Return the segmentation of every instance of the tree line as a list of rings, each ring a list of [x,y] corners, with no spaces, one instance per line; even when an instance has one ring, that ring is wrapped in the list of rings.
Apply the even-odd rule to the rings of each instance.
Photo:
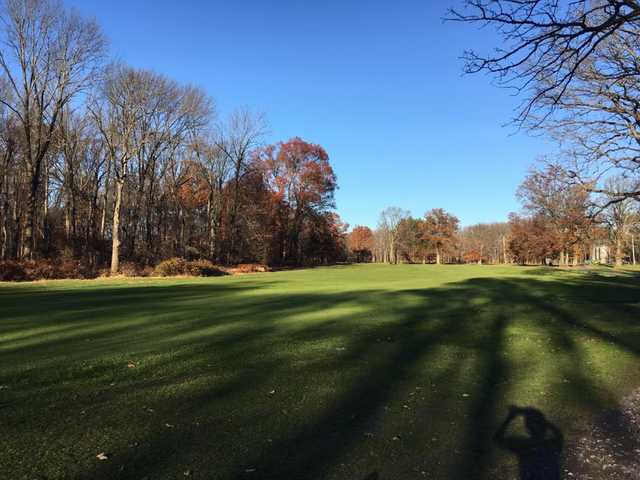
[[[397,207],[390,207],[381,211],[377,228],[373,231],[367,226],[357,226],[347,235],[347,244],[351,259],[355,261],[367,261],[389,263],[448,263],[457,257],[457,245],[459,229],[459,221],[457,217],[439,208],[428,211],[423,218],[412,218],[409,212]]]
[[[109,60],[107,41],[97,22],[82,17],[55,0],[3,0],[0,15],[0,260],[29,260],[71,258],[96,268],[109,264],[112,274],[120,271],[122,260],[148,266],[170,257],[205,258],[217,263],[261,262],[273,265],[295,265],[332,262],[345,257],[345,226],[333,209],[337,178],[322,147],[298,138],[266,146],[267,127],[264,116],[247,109],[238,109],[221,122],[216,118],[213,100],[199,87],[181,84],[161,74]]]
[[[636,263],[638,250],[637,237],[640,232],[640,204],[631,199],[611,203],[594,217],[590,213],[589,193],[578,187],[568,188],[563,180],[557,178],[558,173],[533,169],[517,190],[524,210],[521,214],[511,213],[507,222],[484,223],[460,227],[456,216],[439,208],[428,211],[423,218],[412,218],[409,212],[396,207],[387,208],[381,212],[377,228],[373,230],[365,226],[356,226],[347,236],[349,259],[356,262],[415,263],[543,264],[565,266],[589,263]],[[627,179],[612,177],[607,186],[614,191],[628,189]]]

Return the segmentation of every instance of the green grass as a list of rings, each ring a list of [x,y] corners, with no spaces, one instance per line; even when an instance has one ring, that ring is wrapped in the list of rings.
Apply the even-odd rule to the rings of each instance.
[[[208,279],[157,279],[35,282],[30,284],[0,284],[0,478],[93,479],[107,478],[160,479],[190,478],[253,479],[360,479],[379,471],[380,479],[441,478],[505,478],[516,460],[495,447],[490,439],[511,404],[535,406],[562,429],[568,444],[584,432],[592,418],[640,383],[640,276],[638,271],[603,268],[587,271],[485,266],[359,265]],[[98,452],[108,452],[109,460],[96,460]]]

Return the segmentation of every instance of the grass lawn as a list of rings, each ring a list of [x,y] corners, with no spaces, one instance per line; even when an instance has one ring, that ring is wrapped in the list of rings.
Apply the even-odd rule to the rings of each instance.
[[[510,478],[517,460],[491,441],[510,404],[535,406],[563,431],[566,446],[585,432],[593,418],[640,384],[640,271],[607,269],[571,271],[535,268],[479,266],[361,265],[206,279],[162,279],[59,281],[0,285],[0,479],[186,478],[243,479],[363,479],[377,471],[380,479]],[[97,460],[99,452],[106,452],[108,460]]]

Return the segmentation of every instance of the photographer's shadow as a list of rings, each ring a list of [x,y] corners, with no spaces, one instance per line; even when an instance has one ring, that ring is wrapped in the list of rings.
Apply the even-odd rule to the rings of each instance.
[[[519,463],[520,480],[557,480],[561,479],[560,470],[560,462],[563,445],[563,436],[560,430],[553,424],[547,420],[542,412],[534,408],[528,407],[524,408],[512,406],[506,418],[494,436],[494,441],[501,447],[516,455]],[[509,427],[518,417],[522,417],[527,435],[508,434]]]

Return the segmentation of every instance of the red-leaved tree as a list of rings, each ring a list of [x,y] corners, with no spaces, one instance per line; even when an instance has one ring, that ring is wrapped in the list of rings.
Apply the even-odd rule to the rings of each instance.
[[[348,235],[347,240],[349,252],[354,256],[357,262],[369,261],[371,259],[374,239],[373,233],[369,227],[363,226],[356,226]]]
[[[305,241],[315,234],[308,227],[319,217],[334,208],[334,193],[337,186],[335,173],[329,163],[328,154],[321,146],[307,142],[297,137],[286,142],[268,146],[258,150],[254,158],[254,166],[262,173],[265,183],[273,196],[271,207],[273,233],[271,261],[275,263],[292,264],[300,264],[306,261]]]

